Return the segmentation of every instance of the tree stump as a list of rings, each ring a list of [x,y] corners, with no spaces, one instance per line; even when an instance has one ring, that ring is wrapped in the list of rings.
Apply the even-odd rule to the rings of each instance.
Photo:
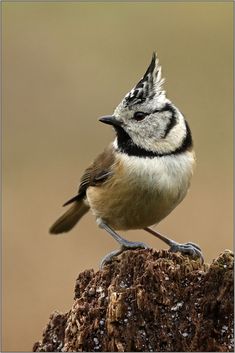
[[[233,351],[233,254],[230,250],[225,250],[210,266],[182,255],[163,250],[159,251],[148,249],[125,251],[111,263],[96,273],[92,270],[87,270],[79,274],[76,282],[74,303],[70,311],[65,314],[54,312],[51,316],[48,324],[43,333],[43,340],[34,344],[33,351],[64,352],[72,351],[107,352],[140,352],[145,351],[152,352],[179,351],[183,352],[198,351]]]

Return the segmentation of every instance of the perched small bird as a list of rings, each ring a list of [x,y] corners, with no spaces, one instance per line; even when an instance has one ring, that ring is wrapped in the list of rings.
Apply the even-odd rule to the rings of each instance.
[[[81,218],[85,214],[91,209],[99,226],[104,229],[121,245],[120,249],[114,251],[106,256],[102,262],[102,266],[116,255],[127,249],[138,248],[148,248],[144,243],[128,241],[119,235],[115,230],[144,229],[162,240],[169,245],[171,251],[179,251],[203,259],[200,247],[193,243],[180,244],[155,231],[149,227],[158,223],[168,215],[184,198],[189,188],[195,162],[195,156],[190,128],[179,109],[166,97],[166,93],[162,87],[164,80],[161,76],[161,71],[156,54],[154,53],[150,64],[142,79],[136,85],[124,98],[115,110],[113,115],[103,117],[99,119],[103,123],[112,125],[116,133],[116,138],[94,161],[85,171],[82,177],[77,195],[63,205],[72,205],[50,228],[50,233],[55,234],[67,232],[73,228]]]

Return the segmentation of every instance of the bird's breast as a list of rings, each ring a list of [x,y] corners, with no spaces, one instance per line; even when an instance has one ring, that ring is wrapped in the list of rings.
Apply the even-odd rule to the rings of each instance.
[[[87,197],[92,211],[97,218],[101,218],[105,221],[112,227],[118,230],[137,229],[152,225],[159,222],[170,213],[185,196],[189,186],[194,164],[194,154],[191,152],[187,152],[182,155],[148,158],[131,157],[121,153],[117,154],[116,161],[113,167],[113,176],[109,179],[101,186],[88,188],[87,193]]]

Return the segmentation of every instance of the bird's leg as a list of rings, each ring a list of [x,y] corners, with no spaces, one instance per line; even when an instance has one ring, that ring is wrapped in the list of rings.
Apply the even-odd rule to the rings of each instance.
[[[141,248],[145,249],[149,247],[145,244],[141,242],[132,242],[125,239],[118,234],[109,226],[103,221],[99,219],[98,223],[99,227],[105,230],[121,245],[120,249],[113,251],[105,256],[102,260],[100,265],[100,269],[101,268],[107,263],[111,261],[113,257],[118,255],[122,253],[124,251],[130,249],[134,249]]]
[[[170,248],[169,250],[173,252],[180,252],[186,254],[195,258],[199,257],[202,261],[203,262],[204,262],[204,258],[202,254],[201,248],[198,245],[191,242],[189,242],[182,244],[176,242],[172,240],[158,232],[152,229],[153,228],[145,227],[144,230],[155,236],[167,244]]]

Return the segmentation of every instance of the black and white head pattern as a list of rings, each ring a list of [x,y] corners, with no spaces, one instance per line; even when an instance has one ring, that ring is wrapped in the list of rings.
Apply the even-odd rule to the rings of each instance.
[[[162,86],[165,80],[161,76],[161,67],[159,66],[159,62],[156,54],[154,51],[151,62],[147,70],[144,75],[134,88],[125,96],[123,104],[127,106],[131,106],[145,102],[146,103],[158,98],[160,95],[164,95],[165,91],[162,90]]]
[[[115,127],[117,135],[117,143],[118,149],[130,155],[155,156],[163,156],[176,153],[180,153],[188,149],[192,146],[192,142],[190,130],[183,116],[179,110],[166,96],[166,94],[162,87],[164,81],[161,76],[161,71],[156,54],[154,53],[150,64],[142,79],[137,84],[124,98],[114,111],[115,118],[119,125]]]

